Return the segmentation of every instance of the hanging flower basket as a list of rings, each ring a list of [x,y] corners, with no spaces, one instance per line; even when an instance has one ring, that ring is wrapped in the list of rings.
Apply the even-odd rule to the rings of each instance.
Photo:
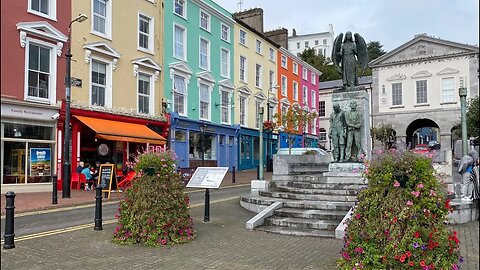
[[[270,132],[274,130],[276,127],[276,126],[275,122],[271,121],[267,121],[269,120],[263,122],[263,129],[266,131],[270,131]]]

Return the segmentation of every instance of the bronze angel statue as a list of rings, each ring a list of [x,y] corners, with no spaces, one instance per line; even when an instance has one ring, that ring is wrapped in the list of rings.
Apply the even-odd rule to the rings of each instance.
[[[358,65],[362,70],[361,76],[362,77],[368,65],[368,55],[367,46],[364,39],[357,32],[354,36],[356,40],[353,40],[352,34],[349,30],[345,35],[345,38],[342,44],[343,34],[342,32],[335,38],[332,54],[332,60],[338,72],[342,74],[343,84],[344,88],[358,86],[357,67]]]

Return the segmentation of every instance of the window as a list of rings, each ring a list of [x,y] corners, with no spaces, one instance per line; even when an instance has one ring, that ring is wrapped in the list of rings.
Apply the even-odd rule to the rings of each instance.
[[[186,103],[185,93],[186,95],[186,85],[185,78],[181,76],[177,75],[174,75],[173,92],[173,105],[174,111],[178,112],[181,116],[186,114],[185,108],[186,106],[185,101]]]
[[[182,130],[175,130],[174,133],[174,137],[176,142],[186,142],[186,131]]]
[[[242,30],[240,30],[239,35],[239,40],[240,44],[247,46],[246,45],[246,32]]]
[[[231,76],[229,76],[230,70],[230,61],[229,63],[230,56],[230,52],[226,49],[222,48],[221,51],[221,76],[228,78]]]
[[[318,49],[318,55],[324,56],[323,51],[322,49]]]
[[[298,83],[295,81],[293,81],[293,99],[296,101],[298,101]],[[306,100],[303,101],[306,102]]]
[[[210,31],[210,15],[205,12],[201,10],[200,13],[200,27],[205,30],[208,31]]]
[[[323,45],[327,45],[327,39],[323,39],[322,43],[323,41]]]
[[[152,18],[150,18],[144,15],[140,14],[139,15],[139,31],[138,29],[139,38],[138,45],[139,47],[148,51],[153,52],[153,32],[154,34],[153,27]]]
[[[110,37],[111,13],[111,1],[105,0],[93,0],[93,6],[92,13],[93,21],[92,19],[93,28],[93,32],[100,35],[108,38]]]
[[[257,39],[256,42],[256,52],[260,54],[262,54],[262,43],[261,41]]]
[[[298,75],[298,64],[295,62],[293,62],[293,73]]]
[[[314,85],[316,85],[316,73],[315,75],[312,71],[311,76],[311,83]]]
[[[246,97],[242,96],[240,96],[240,125],[246,125],[246,110],[247,112],[246,103]]]
[[[226,91],[221,91],[221,119],[222,123],[230,123],[229,103],[229,93]]]
[[[452,77],[448,78],[443,78],[442,81],[442,102],[446,103],[451,102],[455,102],[455,93],[454,78]]]
[[[309,46],[309,41],[305,41],[305,48],[308,48]]]
[[[269,92],[274,93],[272,92],[276,89],[274,88],[275,86],[275,72],[272,70],[270,70],[269,73]]]
[[[312,121],[311,126],[310,124],[311,130],[311,134],[316,134],[317,130],[317,122],[315,117]]]
[[[186,12],[185,5],[185,1],[183,0],[175,0],[174,7],[174,13],[182,17],[186,17],[185,10]]]
[[[246,82],[246,77],[247,59],[245,57],[241,56],[240,57],[240,80],[244,82]]]
[[[209,89],[207,85],[200,83],[200,88],[199,86],[200,92],[200,119],[208,120],[209,119],[210,99]]]
[[[325,129],[324,128],[320,128],[319,131],[320,132],[319,135],[319,140],[322,141],[326,141],[327,139],[327,133]]]
[[[93,59],[91,70],[92,68],[91,75],[91,86],[92,90],[91,97],[91,105],[104,106],[106,105],[105,99],[106,99],[107,75],[107,64],[94,60]]]
[[[139,113],[148,114],[153,114],[153,111],[149,110],[154,106],[151,106],[151,102],[153,101],[151,97],[152,92],[151,89],[151,76],[147,75],[148,74],[139,73],[138,76],[138,111]]]
[[[28,12],[44,17],[54,20],[56,20],[56,0],[29,0],[28,8]]]
[[[200,58],[200,68],[207,70],[211,69],[210,68],[210,59],[209,54],[210,46],[209,41],[202,38],[200,38],[200,54],[199,52]]]
[[[51,49],[36,44],[30,43],[28,50],[28,97],[30,97],[49,100],[50,81],[51,73],[51,68],[50,64],[51,60]]]
[[[427,81],[425,80],[419,80],[421,81],[416,81],[416,100],[417,104],[424,104],[428,102],[427,95],[428,97],[427,88]]]
[[[300,42],[297,42],[297,49],[300,49]]]
[[[307,70],[304,66],[302,69],[302,77],[304,80],[308,80],[308,75]]]
[[[305,105],[307,100],[308,95],[306,94],[308,94],[308,90],[307,86],[303,86],[302,91],[302,99]]]
[[[282,75],[281,78],[281,94],[284,96],[288,95],[287,94],[287,77],[286,77]]]
[[[185,60],[186,58],[186,50],[185,46],[186,42],[185,29],[177,25],[175,25],[174,30],[174,57],[179,58],[177,59]]]
[[[255,86],[257,87],[261,87],[261,80],[262,66],[258,64],[256,64],[255,74],[256,74],[255,82]]]
[[[319,117],[325,117],[326,115],[326,106],[325,101],[320,101],[319,104]]]
[[[283,55],[281,55],[281,65],[283,68],[287,68],[287,57]]]
[[[221,39],[227,42],[231,41],[230,40],[230,27],[224,24],[221,24]]]
[[[392,106],[397,106],[402,105],[402,83],[393,83],[392,86]]]
[[[274,49],[270,48],[269,49],[269,60],[275,62],[275,54]]]
[[[282,115],[286,115],[288,111],[288,105],[284,104],[282,104],[281,107],[281,111]]]
[[[316,108],[317,107],[316,104],[316,91],[312,91],[311,94],[311,106],[312,108]]]
[[[255,103],[255,127],[258,128],[260,127],[260,124],[262,120],[260,117],[261,103],[259,100],[256,100]]]
[[[315,40],[315,45],[319,45],[319,40]]]

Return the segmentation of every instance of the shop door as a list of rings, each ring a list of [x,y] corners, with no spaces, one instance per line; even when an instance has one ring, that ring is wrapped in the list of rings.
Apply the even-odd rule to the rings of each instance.
[[[235,137],[231,136],[229,136],[227,151],[228,151],[227,155],[228,159],[227,163],[230,169],[233,169],[233,165],[234,166],[238,167],[235,161],[236,153]]]
[[[188,168],[189,166],[189,151],[187,137],[187,131],[185,130],[175,130],[174,132],[174,136],[175,140],[173,146],[174,151],[177,156],[177,163],[180,168]]]
[[[218,166],[221,167],[226,167],[228,166],[227,155],[226,150],[227,152],[227,148],[225,145],[225,135],[219,135],[218,152],[219,156],[218,161]]]

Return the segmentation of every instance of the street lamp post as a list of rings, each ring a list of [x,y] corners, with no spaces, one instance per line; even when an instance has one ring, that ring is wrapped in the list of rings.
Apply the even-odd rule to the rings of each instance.
[[[65,82],[66,86],[65,109],[64,136],[64,154],[63,177],[62,194],[62,198],[70,198],[70,187],[71,167],[70,144],[70,108],[71,86],[71,56],[72,58],[71,49],[71,27],[74,22],[78,22],[80,23],[84,21],[88,18],[85,14],[79,14],[76,18],[69,23],[68,28],[68,33],[67,50],[65,55],[66,59],[66,77]]]
[[[270,171],[274,169],[272,168],[270,168],[270,159],[271,154],[273,157],[273,151],[270,140],[270,135],[272,131],[267,131],[267,138],[266,157],[267,167],[267,171]],[[270,91],[273,89],[278,89],[278,86],[276,85],[273,86],[271,85],[267,92],[267,121],[271,121],[272,116],[271,118],[270,103]],[[261,124],[263,125],[263,119]]]
[[[210,222],[210,218],[209,214],[210,210],[210,197],[209,190],[207,187],[205,190],[205,200],[204,217],[203,222],[207,222],[206,223]],[[199,127],[201,134],[201,145],[202,159],[201,166],[204,167],[204,151],[205,153],[204,145],[205,133],[207,126],[203,122]]]
[[[265,108],[261,107],[259,109],[259,116],[258,116],[260,120],[259,131],[259,147],[260,145],[259,154],[259,179],[257,180],[264,180],[263,153],[263,119],[264,109]]]
[[[464,156],[468,154],[467,132],[466,115],[466,103],[467,89],[464,85],[464,79],[462,76],[460,79],[460,84],[459,93],[461,105],[461,119],[462,139],[462,156]]]

